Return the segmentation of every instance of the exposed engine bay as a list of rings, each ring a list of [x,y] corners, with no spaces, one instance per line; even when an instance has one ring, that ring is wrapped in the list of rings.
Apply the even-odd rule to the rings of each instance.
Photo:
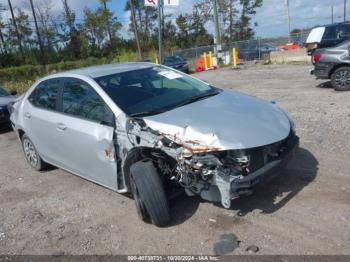
[[[126,120],[126,135],[127,139],[125,144],[118,147],[122,150],[118,153],[124,155],[129,150],[133,151],[139,149],[141,156],[137,154],[139,159],[151,159],[162,177],[163,181],[171,185],[175,184],[181,186],[189,196],[200,195],[203,199],[214,202],[220,202],[226,208],[230,208],[231,204],[231,200],[241,195],[251,194],[253,188],[261,179],[262,172],[265,174],[268,170],[280,164],[286,157],[298,145],[298,140],[292,127],[289,136],[282,141],[265,146],[247,149],[227,150],[203,145],[198,141],[181,141],[179,137],[170,136],[153,130],[141,119],[130,118]],[[124,174],[122,174],[124,182],[127,175],[128,158],[128,154],[123,157]],[[118,138],[117,142],[122,142]]]

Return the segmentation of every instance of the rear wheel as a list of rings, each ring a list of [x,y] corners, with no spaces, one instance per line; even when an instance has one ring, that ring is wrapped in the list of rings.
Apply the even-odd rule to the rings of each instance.
[[[143,221],[150,222],[157,226],[165,226],[169,224],[171,220],[167,197],[166,196],[162,182],[160,178],[156,169],[151,161],[141,161],[132,165],[130,169],[130,183],[137,211],[139,216]]]
[[[349,91],[350,89],[350,67],[340,67],[342,68],[339,68],[332,74],[331,79],[332,86],[333,86],[335,90],[340,91]]]
[[[41,158],[32,142],[26,134],[25,133],[22,137],[22,145],[25,157],[30,166],[34,169],[38,171],[42,171],[48,166]]]

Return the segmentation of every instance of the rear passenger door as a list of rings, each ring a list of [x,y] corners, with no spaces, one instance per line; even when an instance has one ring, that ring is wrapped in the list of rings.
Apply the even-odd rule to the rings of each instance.
[[[52,80],[47,80],[40,83],[29,96],[27,100],[25,101],[23,118],[25,130],[27,134],[33,142],[42,158],[47,161],[54,164],[58,156],[58,153],[56,149],[56,142],[54,139],[54,132],[56,128],[57,117],[59,116],[58,109],[58,99],[61,81],[60,79],[50,79]]]
[[[114,115],[103,100],[89,84],[81,80],[73,78],[66,78],[63,82],[59,107],[61,113],[56,120],[56,140],[58,144],[57,149],[60,153],[59,165],[64,168],[76,174],[112,189],[116,189],[117,173],[116,166],[114,142]]]

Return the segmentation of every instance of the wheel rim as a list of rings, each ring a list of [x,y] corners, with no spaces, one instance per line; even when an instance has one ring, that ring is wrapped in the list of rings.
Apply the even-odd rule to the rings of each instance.
[[[130,177],[130,182],[133,196],[137,211],[138,216],[143,220],[147,220],[148,218],[148,214],[145,206],[143,202],[140,197],[139,192],[137,188],[136,184],[132,175]]]
[[[32,143],[30,140],[26,139],[23,141],[23,145],[25,156],[27,160],[32,167],[36,167],[38,162],[38,156],[33,144]]]
[[[350,72],[343,70],[337,73],[335,77],[335,81],[338,87],[342,88],[346,88],[346,87],[350,86]]]

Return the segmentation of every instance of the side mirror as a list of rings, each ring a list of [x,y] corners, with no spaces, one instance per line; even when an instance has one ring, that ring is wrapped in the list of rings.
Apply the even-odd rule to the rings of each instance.
[[[12,91],[9,93],[13,96],[17,95],[18,94],[17,91]]]

